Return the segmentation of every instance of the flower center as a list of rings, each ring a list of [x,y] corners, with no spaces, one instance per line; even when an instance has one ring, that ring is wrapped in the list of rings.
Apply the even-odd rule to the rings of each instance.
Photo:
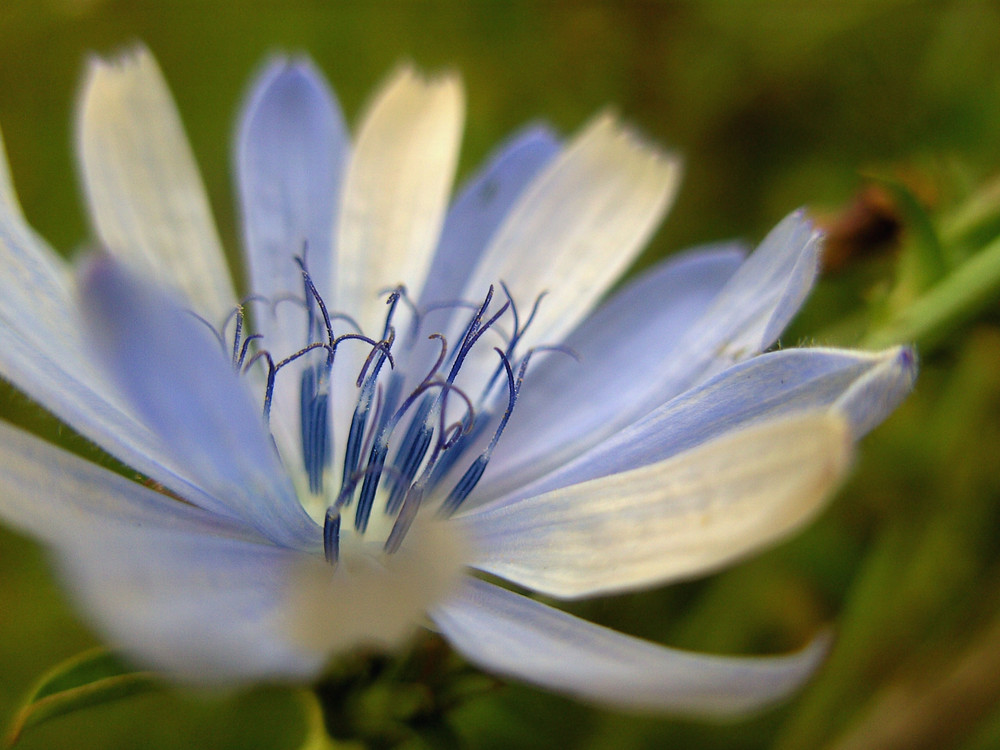
[[[264,347],[261,334],[243,337],[243,311],[236,311],[232,351],[233,367],[244,373],[261,363],[265,369],[264,414],[269,421],[275,387],[293,387],[293,381],[277,377],[297,362],[301,456],[310,494],[325,503],[323,538],[326,561],[334,565],[340,560],[342,543],[380,543],[382,553],[396,554],[422,507],[432,505],[440,517],[453,514],[476,488],[511,417],[532,354],[545,346],[518,352],[518,346],[541,302],[540,296],[523,325],[507,287],[501,283],[506,301],[497,300],[492,285],[478,305],[460,301],[418,309],[401,286],[388,292],[385,321],[379,339],[368,338],[348,315],[330,312],[302,259],[296,259],[301,271],[304,297],[293,299],[305,310],[306,346],[278,360]],[[429,316],[448,312],[450,338],[440,331],[426,333]],[[332,482],[338,414],[343,428],[339,482]],[[340,345],[349,341],[351,350],[346,356]],[[397,326],[407,333],[397,337]]]

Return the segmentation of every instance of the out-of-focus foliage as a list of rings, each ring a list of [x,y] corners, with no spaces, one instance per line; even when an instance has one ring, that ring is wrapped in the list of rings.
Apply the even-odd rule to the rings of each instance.
[[[644,264],[686,245],[735,236],[757,239],[791,208],[806,204],[832,232],[829,271],[785,340],[843,344],[912,335],[925,344],[917,390],[898,412],[862,444],[857,470],[829,512],[801,536],[756,559],[704,581],[579,605],[589,618],[672,645],[743,653],[790,648],[831,622],[838,637],[831,659],[810,687],[789,704],[750,721],[724,726],[609,713],[525,688],[484,682],[449,718],[459,741],[478,747],[685,748],[962,748],[980,750],[1000,746],[1000,383],[1000,329],[995,286],[984,281],[976,301],[927,334],[892,327],[893,311],[904,310],[1000,235],[1000,33],[1000,5],[983,2],[595,2],[242,2],[223,0],[5,0],[0,6],[0,118],[17,186],[29,220],[67,254],[88,242],[70,143],[72,107],[83,59],[90,50],[107,53],[142,38],[156,54],[178,100],[234,264],[238,262],[229,162],[233,119],[250,74],[272,50],[307,51],[328,75],[349,115],[355,115],[376,83],[401,59],[462,71],[470,98],[462,171],[467,172],[507,133],[528,119],[546,118],[568,133],[609,102],[650,136],[685,153],[688,174],[675,210],[644,256]],[[302,694],[264,687],[243,696],[198,696],[159,692],[76,713],[26,731],[19,748],[295,748],[306,740]],[[0,530],[0,717],[11,717],[38,675],[95,643],[51,580],[37,547]],[[0,415],[92,457],[96,454],[16,393],[0,388]],[[369,721],[382,693],[370,689],[361,703],[344,707],[350,721]],[[973,266],[962,285],[983,281],[985,272]]]

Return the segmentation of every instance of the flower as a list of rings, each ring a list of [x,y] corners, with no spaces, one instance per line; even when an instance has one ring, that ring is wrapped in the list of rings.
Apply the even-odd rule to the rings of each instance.
[[[0,426],[0,517],[50,546],[67,586],[95,626],[137,660],[179,680],[203,684],[313,679],[336,653],[362,645],[396,648],[422,624],[436,629],[473,663],[506,676],[616,706],[713,714],[746,711],[780,699],[807,677],[823,654],[822,638],[797,654],[771,658],[730,658],[681,652],[598,627],[473,574],[477,570],[549,597],[569,599],[644,588],[706,573],[782,538],[814,516],[848,468],[852,442],[884,418],[912,387],[915,358],[905,347],[876,353],[820,348],[769,351],[815,279],[820,237],[800,212],[785,218],[749,258],[739,245],[712,246],[672,257],[597,304],[635,257],[672,201],[680,171],[678,159],[641,140],[610,114],[599,115],[566,142],[542,125],[515,134],[447,206],[463,118],[463,94],[454,75],[427,80],[404,66],[374,96],[352,142],[332,93],[308,61],[276,59],[259,76],[240,119],[235,157],[251,296],[239,303],[177,112],[152,56],[141,48],[111,62],[92,61],[80,100],[76,138],[97,251],[72,269],[26,225],[5,167],[0,179],[0,373],[53,414],[141,475],[135,482],[7,426]]]

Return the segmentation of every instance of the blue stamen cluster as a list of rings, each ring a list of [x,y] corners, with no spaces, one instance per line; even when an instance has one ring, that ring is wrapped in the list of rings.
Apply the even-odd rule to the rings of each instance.
[[[533,351],[526,352],[515,365],[515,349],[538,311],[540,295],[523,326],[509,290],[501,284],[507,299],[495,312],[489,313],[496,292],[492,285],[480,305],[460,301],[446,306],[473,310],[456,348],[450,348],[444,334],[433,332],[427,338],[440,344],[439,354],[424,378],[404,396],[407,374],[398,370],[392,350],[398,339],[393,323],[400,301],[410,307],[413,323],[405,338],[408,351],[417,339],[424,317],[400,286],[388,292],[386,319],[380,340],[368,339],[350,317],[330,312],[313,282],[304,259],[296,258],[302,276],[304,296],[297,301],[305,308],[308,345],[277,362],[268,350],[260,347],[249,357],[250,346],[260,346],[261,335],[243,336],[245,317],[242,306],[232,313],[222,330],[235,320],[231,351],[234,369],[244,373],[261,361],[265,365],[264,416],[269,419],[277,373],[313,350],[323,349],[327,356],[302,368],[299,385],[302,456],[311,494],[323,495],[326,472],[332,462],[331,383],[338,345],[347,339],[361,341],[371,347],[356,379],[357,399],[343,450],[343,468],[340,488],[325,512],[323,538],[326,561],[335,565],[340,555],[342,512],[354,505],[353,527],[358,534],[366,533],[382,479],[387,478],[385,514],[395,518],[383,546],[386,554],[397,551],[426,496],[440,485],[470,447],[480,442],[495,415],[495,393],[501,380],[506,380],[507,404],[485,448],[474,459],[438,507],[438,515],[451,516],[477,487],[512,413]],[[499,360],[475,401],[455,383],[474,347],[490,329],[505,338],[504,348],[494,347]],[[460,398],[464,408],[461,417],[450,425],[446,419],[450,397]],[[509,311],[514,331],[506,338],[495,326]],[[334,320],[342,320],[357,331],[335,336]],[[223,335],[217,333],[226,352],[231,354]]]

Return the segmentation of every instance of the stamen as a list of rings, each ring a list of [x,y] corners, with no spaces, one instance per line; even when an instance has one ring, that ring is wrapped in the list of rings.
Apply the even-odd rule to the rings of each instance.
[[[384,545],[384,551],[389,554],[393,554],[398,550],[401,543],[416,517],[424,495],[424,488],[419,485],[414,485],[410,488]]]
[[[349,479],[358,469],[362,445],[374,395],[377,378],[384,363],[387,360],[394,366],[389,352],[394,334],[390,326],[388,332],[390,339],[376,343],[362,368],[357,385],[362,389],[352,419],[345,451],[342,485],[346,485]],[[367,372],[371,364],[371,373]]]
[[[306,291],[307,299],[310,297],[314,300],[321,311],[326,330],[327,338],[331,345],[335,338],[333,332],[331,319],[330,315],[322,298],[319,294],[315,286],[307,269],[304,257],[296,257],[295,260],[301,270]],[[312,305],[307,304],[308,322],[307,321],[308,330],[310,337],[313,327],[313,323],[314,317]],[[331,349],[329,356],[332,364],[333,353]]]
[[[352,420],[345,449],[342,482],[342,492],[358,469],[377,379],[383,365],[388,359],[391,369],[396,366],[390,351],[395,338],[395,332],[391,324],[403,288],[399,287],[391,292],[387,300],[388,310],[384,327],[382,340],[374,345],[359,374],[356,384],[361,390]]]
[[[331,506],[327,511],[325,518],[323,535],[324,539],[324,552],[326,561],[330,564],[337,564],[339,557],[339,540],[341,520],[339,509],[335,506]]]
[[[516,380],[508,356],[499,349],[495,349],[501,359],[502,366],[507,374],[509,395],[507,408],[488,446],[466,471],[440,507],[439,514],[445,517],[452,515],[471,493],[481,478],[496,446],[512,414],[526,371],[531,354],[529,351],[520,364]]]
[[[386,505],[386,513],[393,514],[397,512],[407,490],[412,482],[423,459],[430,445],[433,431],[427,424],[427,419],[432,409],[434,400],[430,397],[425,397],[420,403],[409,425],[396,455],[395,466],[399,473],[400,479],[393,487]]]
[[[263,334],[254,334],[245,338],[242,345],[238,359],[234,363],[235,369],[240,370],[243,366],[248,352],[249,346],[253,341],[263,339]]]
[[[394,288],[382,290],[381,294],[389,293],[391,295],[396,295],[397,300],[402,302],[410,310],[411,316],[409,330],[405,339],[407,346],[411,346],[418,335],[422,320],[422,315],[420,310],[416,304],[408,294],[405,286],[400,285]]]
[[[242,307],[237,307],[235,311],[235,329],[233,337],[233,343],[232,358],[234,369],[239,369],[239,358],[240,344],[244,319],[244,312]]]
[[[431,336],[441,342],[442,349],[430,372],[383,428],[373,449],[368,464],[374,471],[366,477],[362,486],[355,517],[355,528],[363,533],[367,526],[374,498],[386,459],[390,436],[404,414],[415,402],[417,397],[432,387],[441,387],[441,394],[435,399],[424,398],[409,426],[396,460],[399,477],[387,501],[386,513],[403,513],[408,503],[419,502],[410,497],[422,498],[429,479],[434,476],[437,463],[442,456],[472,430],[475,423],[475,409],[470,399],[453,383],[473,346],[505,313],[510,305],[509,301],[484,322],[484,318],[492,300],[495,289],[491,286],[482,304],[478,307],[464,333],[460,347],[456,351],[446,380],[442,382],[433,380],[437,372],[447,359],[447,344],[439,333]],[[448,396],[454,389],[466,403],[466,413],[461,421],[450,426],[445,425]],[[437,441],[424,469],[423,480],[414,485],[413,480],[431,445],[437,421]],[[398,517],[393,529],[400,529],[397,534],[404,534],[410,522],[400,522]],[[415,513],[417,508],[411,507],[406,513]]]
[[[510,302],[506,303],[483,325],[482,319],[491,302],[495,288],[491,285],[484,301],[470,322],[463,337],[461,345],[457,351],[448,378],[448,382],[453,383],[457,374],[473,346],[485,332],[491,328],[508,309]]]
[[[250,360],[242,367],[245,374],[258,360],[263,359],[267,365],[267,374],[265,390],[263,413],[265,424],[269,424],[270,420],[270,411],[273,392],[276,369],[271,354],[266,350],[261,350],[252,356]]]
[[[268,372],[265,390],[264,409],[264,417],[269,420],[270,406],[272,398],[275,379],[277,372],[284,367],[312,350],[319,348],[329,348],[326,344],[317,342],[307,346],[275,365],[271,354],[266,350],[258,351],[243,367],[244,374],[260,359],[264,359],[268,366]]]
[[[273,389],[274,377],[280,369],[313,349],[322,348],[329,351],[325,362],[308,367],[303,371],[300,388],[300,415],[304,465],[309,479],[310,491],[317,495],[322,492],[323,473],[328,463],[331,452],[329,422],[329,379],[337,347],[345,340],[361,340],[377,348],[376,342],[358,334],[344,334],[333,341],[332,345],[317,343],[308,346],[274,366],[269,376],[268,397]]]
[[[392,327],[391,323],[400,299],[405,296],[405,287],[400,285],[390,291],[387,299],[387,303],[389,310],[386,316],[382,338],[384,340],[388,339]]]
[[[245,373],[261,360],[266,367],[264,418],[269,421],[277,373],[316,349],[326,351],[300,367],[299,398],[302,455],[310,493],[322,495],[333,448],[330,400],[336,349],[343,340],[359,340],[371,347],[354,380],[358,395],[344,449],[341,488],[326,510],[323,525],[324,557],[330,565],[338,564],[344,510],[358,497],[354,513],[354,531],[363,535],[367,530],[380,482],[389,482],[384,512],[395,518],[381,548],[386,555],[398,552],[426,497],[440,497],[435,488],[472,445],[481,445],[491,428],[494,435],[471,463],[437,509],[441,516],[453,515],[478,485],[512,414],[532,353],[541,350],[569,351],[559,347],[536,347],[517,361],[514,354],[537,315],[544,294],[538,296],[524,323],[509,288],[501,282],[506,300],[491,313],[496,287],[491,286],[480,305],[454,300],[419,309],[401,285],[389,291],[382,335],[378,341],[363,335],[355,319],[328,309],[308,270],[304,246],[302,256],[294,258],[302,277],[302,295],[284,295],[268,302],[273,312],[281,302],[294,302],[306,311],[306,346],[278,361],[261,344],[262,334],[245,335],[246,317],[243,306],[236,307],[225,320],[221,332],[199,317],[211,329],[237,372]],[[457,346],[451,348],[439,332],[428,337],[439,341],[440,353],[421,382],[406,395],[407,374],[397,369],[393,349],[397,337],[393,321],[400,303],[409,308],[411,316],[406,324],[405,353],[412,347],[429,311],[467,307],[472,311]],[[475,401],[455,382],[478,342],[490,329],[501,336],[496,369],[475,363],[476,374],[487,376],[473,387],[482,389]],[[496,324],[509,310],[514,328],[509,336]],[[498,421],[495,416],[501,405],[503,374],[507,384],[506,408]],[[352,332],[336,337],[333,321],[343,321]],[[465,410],[448,408],[453,393],[462,400]],[[230,320],[234,322],[231,342],[227,333]],[[461,415],[449,425],[450,411]],[[386,465],[392,447],[392,466]],[[391,372],[384,376],[387,361]]]
[[[422,400],[409,424],[407,431],[396,454],[394,465],[401,478],[394,486],[387,502],[386,512],[391,514],[396,512],[403,500],[404,494],[415,476],[430,444],[432,429],[428,420],[435,401],[426,395]],[[423,382],[426,383],[432,380],[446,359],[448,348],[446,339],[441,334],[432,334],[429,339],[436,339],[440,342],[441,348],[437,359]]]
[[[512,295],[505,282],[501,281],[500,283],[510,306],[513,319],[513,333],[505,348],[505,356],[509,359],[513,359],[513,352],[536,317],[543,298],[547,295],[546,291],[541,292],[536,298],[529,315],[523,326],[521,326],[518,310]],[[482,392],[481,397],[484,401],[489,396],[502,372],[502,364],[498,364],[498,366],[488,381]]]
[[[384,469],[390,436],[404,415],[412,406],[418,398],[431,388],[441,388],[447,391],[455,390],[467,404],[468,415],[472,414],[472,403],[464,393],[451,383],[440,381],[429,382],[425,380],[407,399],[394,414],[381,431],[378,438],[372,448],[367,471],[362,487],[355,516],[355,529],[361,533],[366,530],[378,484]]]
[[[382,388],[380,384],[376,389],[375,404],[373,411],[373,415],[363,442],[361,453],[363,455],[370,451],[384,415],[385,405]]]
[[[199,314],[191,310],[187,310],[186,312],[204,325],[213,333],[224,353],[226,353],[227,347],[222,333],[219,332],[212,323]]]
[[[323,483],[323,473],[330,456],[330,444],[328,420],[329,386],[329,367],[325,365],[314,365],[305,369],[302,374],[300,396],[301,434],[304,464],[308,478],[310,491],[315,494],[321,494]]]

